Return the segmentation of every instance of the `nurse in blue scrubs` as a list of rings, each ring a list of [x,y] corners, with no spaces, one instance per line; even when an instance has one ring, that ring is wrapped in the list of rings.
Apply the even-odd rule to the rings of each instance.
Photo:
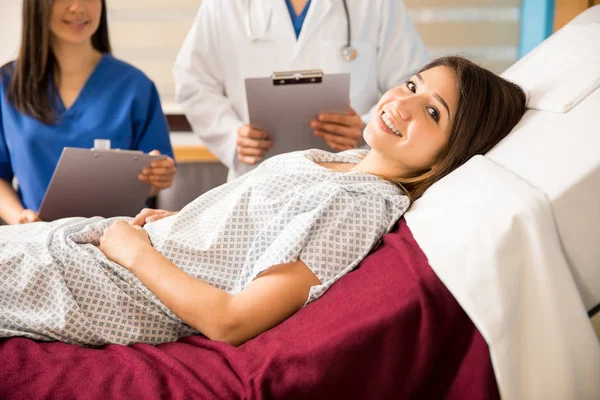
[[[38,0],[24,0],[23,5],[23,18],[21,46],[17,60],[4,66],[0,71],[0,218],[10,224],[33,222],[39,220],[37,212],[64,146],[91,148],[95,139],[110,139],[112,147],[168,155],[167,159],[155,162],[140,175],[139,179],[152,184],[152,194],[171,186],[176,170],[165,116],[162,112],[158,93],[155,86],[142,72],[110,55],[105,0],[55,0],[50,2]],[[16,176],[18,183],[18,191],[13,190],[12,181]]]

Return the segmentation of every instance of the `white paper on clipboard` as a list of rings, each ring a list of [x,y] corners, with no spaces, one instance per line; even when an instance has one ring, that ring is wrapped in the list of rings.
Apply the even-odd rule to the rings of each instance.
[[[102,150],[65,147],[62,153],[39,210],[39,217],[45,221],[52,221],[60,218],[73,217],[94,217],[135,216],[142,208],[151,190],[151,184],[139,181],[138,176],[144,167],[149,165],[151,161],[165,159],[164,155],[152,156],[140,151],[116,150]]]
[[[273,140],[273,147],[267,152],[266,157],[288,152],[313,148],[331,150],[322,138],[314,136],[309,122],[322,112],[345,113],[349,111],[350,73],[323,74],[321,70],[305,70],[303,71],[293,71],[277,72],[267,78],[246,78],[245,83],[249,117],[250,124],[266,132],[269,138]]]

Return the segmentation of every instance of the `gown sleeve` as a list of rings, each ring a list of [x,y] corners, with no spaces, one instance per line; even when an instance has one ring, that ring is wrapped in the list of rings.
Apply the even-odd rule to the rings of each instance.
[[[388,232],[404,211],[376,194],[358,193],[339,188],[331,187],[326,195],[321,197],[318,203],[305,212],[295,214],[294,208],[306,207],[306,203],[319,196],[312,193],[305,198],[298,198],[298,205],[289,207],[290,218],[281,215],[278,223],[285,225],[278,235],[254,264],[254,276],[257,276],[270,266],[292,262],[301,259],[323,284],[311,288],[307,303],[318,298],[338,279],[355,268],[369,253],[384,234]],[[260,237],[272,233],[273,229],[266,229],[255,240],[269,242],[268,237]]]

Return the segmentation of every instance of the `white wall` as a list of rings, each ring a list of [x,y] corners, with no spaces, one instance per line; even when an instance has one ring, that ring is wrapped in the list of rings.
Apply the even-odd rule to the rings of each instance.
[[[16,57],[20,40],[21,10],[22,1],[18,0],[0,0],[0,65],[3,65]]]

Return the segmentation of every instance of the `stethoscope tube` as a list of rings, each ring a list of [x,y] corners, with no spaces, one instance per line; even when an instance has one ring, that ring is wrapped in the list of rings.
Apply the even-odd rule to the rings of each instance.
[[[354,60],[357,56],[357,52],[354,48],[351,43],[351,22],[348,8],[346,0],[342,0],[346,17],[347,27],[347,41],[346,45],[342,49],[342,56],[346,61],[350,61]]]

